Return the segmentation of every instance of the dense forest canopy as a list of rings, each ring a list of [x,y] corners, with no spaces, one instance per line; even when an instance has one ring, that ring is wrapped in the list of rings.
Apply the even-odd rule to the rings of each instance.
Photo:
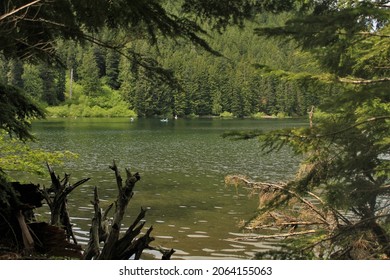
[[[285,248],[266,257],[302,258],[390,258],[389,207],[390,103],[389,96],[390,26],[390,2],[385,0],[263,1],[208,1],[198,0],[166,1],[74,1],[17,0],[1,2],[0,10],[0,127],[24,140],[29,137],[29,119],[45,115],[36,102],[52,106],[51,112],[60,116],[105,116],[110,109],[113,115],[163,116],[222,115],[231,113],[238,117],[254,115],[280,115],[301,116],[311,112],[311,125],[307,128],[283,130],[259,135],[266,151],[274,151],[287,144],[305,158],[296,179],[281,185],[254,183],[246,179],[241,181],[265,195],[257,219],[248,223],[248,228],[280,227],[281,231],[292,229],[283,237],[300,236],[287,240]],[[10,216],[9,203],[19,203],[1,175],[1,190],[2,216]],[[299,212],[293,207],[297,200],[304,204]],[[248,134],[234,133],[233,136],[248,138]],[[307,196],[317,201],[315,205],[307,201]]]
[[[265,39],[253,35],[253,29],[259,26],[282,25],[292,14],[285,13],[281,15],[264,14],[256,18],[256,23],[246,22],[246,28],[228,27],[223,34],[217,31],[213,31],[210,25],[204,24],[203,29],[209,31],[209,45],[221,55],[217,56],[205,50],[197,49],[187,43],[167,39],[152,47],[145,38],[138,39],[126,45],[120,52],[132,52],[145,54],[156,61],[164,69],[172,71],[174,83],[169,79],[153,79],[149,76],[150,72],[114,50],[88,44],[83,46],[72,42],[58,42],[56,52],[67,63],[66,68],[51,69],[42,65],[23,64],[13,60],[8,61],[3,60],[3,79],[16,86],[21,86],[31,98],[48,105],[63,105],[48,110],[55,116],[115,116],[114,112],[126,117],[126,107],[134,110],[140,117],[161,116],[188,116],[197,115],[218,116],[225,111],[240,117],[255,115],[272,115],[305,116],[311,106],[320,104],[320,97],[318,85],[282,80],[276,75],[263,76],[259,69],[259,65],[270,65],[274,68],[295,72],[320,71],[315,61],[305,53],[298,50],[294,43],[283,44],[279,39]],[[114,96],[118,96],[120,106],[112,104],[116,109],[110,115],[107,109],[110,104],[104,104],[104,99],[112,100]],[[111,31],[105,30],[98,35],[103,39],[111,36]],[[326,88],[322,86],[321,90],[326,94],[334,89],[330,86]],[[72,101],[70,95],[70,75],[72,71]]]
[[[122,47],[136,38],[146,38],[151,45],[165,38],[183,38],[204,49],[213,52],[208,43],[199,36],[204,32],[200,27],[191,17],[200,16],[206,16],[211,20],[209,12],[221,11],[212,22],[216,28],[224,28],[229,22],[241,20],[251,14],[253,9],[263,9],[262,5],[255,5],[250,1],[229,1],[222,5],[217,1],[183,1],[178,4],[179,13],[175,13],[165,9],[164,5],[172,5],[171,1],[138,1],[134,2],[124,1],[73,1],[69,0],[53,1],[38,0],[32,1],[22,0],[18,1],[3,1],[0,6],[0,24],[1,53],[6,60],[22,60],[30,63],[43,62],[47,64],[58,64],[63,66],[65,63],[57,51],[58,40],[71,40],[78,43],[84,44],[88,42],[114,50],[129,59],[135,64],[142,67],[150,75],[156,79],[160,76],[164,79],[169,79],[171,71],[166,71],[157,64],[155,60],[129,49],[123,52]],[[12,117],[1,116],[1,126],[8,131],[14,131],[12,126],[7,126]],[[109,38],[100,39],[97,35],[105,29],[115,30]],[[44,81],[44,87],[53,87],[53,81]],[[56,81],[60,89],[62,85],[63,74]],[[116,32],[122,32],[123,36],[115,36]],[[267,6],[274,1],[266,1]],[[62,100],[61,95],[57,99]],[[21,62],[15,61],[16,65]],[[38,87],[43,85],[33,85]]]

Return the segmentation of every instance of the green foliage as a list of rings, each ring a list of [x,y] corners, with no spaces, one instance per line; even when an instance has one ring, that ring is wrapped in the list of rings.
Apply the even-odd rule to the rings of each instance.
[[[34,65],[28,64],[27,63],[24,67],[24,72],[22,76],[23,80],[23,88],[26,94],[36,101],[39,101],[43,99],[44,89],[43,81],[40,76],[40,73],[39,68]]]
[[[267,202],[263,203],[261,214],[258,218],[259,227],[267,225],[266,217],[273,217],[274,227],[284,214],[290,220],[283,223],[288,225],[294,220],[296,233],[300,237],[292,238],[293,234],[287,233],[295,243],[289,243],[283,254],[293,256],[299,253],[315,252],[311,258],[351,259],[361,259],[390,258],[389,206],[388,202],[390,195],[389,189],[390,119],[388,66],[390,47],[388,40],[389,11],[387,7],[377,5],[371,1],[347,1],[341,7],[337,1],[313,2],[312,7],[307,14],[288,20],[285,27],[259,28],[257,32],[269,36],[289,36],[295,39],[301,47],[315,54],[323,69],[323,74],[310,72],[298,75],[289,71],[272,70],[268,67],[262,67],[261,72],[311,86],[333,88],[319,108],[314,110],[312,127],[282,130],[264,134],[260,137],[263,149],[269,153],[287,145],[304,158],[296,177],[283,186],[276,186],[281,195],[272,194]],[[297,201],[304,202],[307,196],[317,202],[301,208],[299,212],[294,211]],[[261,188],[262,196],[265,200],[266,188]],[[285,230],[285,226],[280,226],[281,230]]]
[[[5,133],[0,133],[0,166],[3,171],[20,171],[30,173],[42,174],[46,171],[45,167],[47,162],[51,165],[57,165],[61,164],[65,161],[76,157],[77,155],[68,151],[56,152],[49,152],[38,148],[34,148],[30,145],[26,145],[26,143],[19,140],[8,137]]]
[[[118,90],[120,86],[119,79],[119,69],[120,55],[116,52],[112,50],[109,50],[106,57],[106,69],[107,85],[113,89]]]
[[[86,33],[101,29],[108,25],[112,28],[138,28],[139,32],[150,36],[152,40],[156,40],[156,33],[160,32],[168,36],[182,35],[200,44],[208,45],[195,34],[196,30],[191,23],[176,19],[165,11],[157,1],[144,1],[136,4],[125,1],[117,1],[113,3],[101,0],[92,2],[88,1],[70,1],[60,0],[53,3],[30,2],[22,0],[9,1],[0,7],[0,14],[4,15],[1,20],[2,26],[0,33],[0,38],[3,43],[2,48],[6,56],[10,57],[49,60],[58,60],[59,58],[54,51],[56,42],[53,38],[75,39],[82,41],[95,41]],[[91,9],[92,3],[95,8]]]
[[[8,63],[7,82],[7,84],[20,88],[24,87],[23,86],[23,81],[22,77],[23,73],[23,62],[18,59],[10,59]]]
[[[91,49],[84,54],[79,71],[83,87],[84,94],[88,96],[95,96],[99,94],[101,85],[100,82],[99,71],[97,61],[95,55]]]
[[[224,58],[212,56],[206,53],[202,53],[184,44],[178,46],[176,41],[172,42],[168,40],[161,44],[158,52],[151,48],[142,40],[136,41],[131,45],[131,49],[143,53],[148,53],[159,61],[161,65],[174,71],[178,84],[163,91],[174,99],[165,104],[165,98],[158,99],[161,104],[148,101],[147,97],[154,94],[147,92],[152,88],[162,93],[163,81],[149,81],[145,71],[130,63],[120,69],[121,92],[128,97],[129,103],[133,106],[139,106],[140,115],[156,115],[160,107],[171,107],[166,111],[173,111],[180,115],[213,115],[217,116],[224,111],[232,112],[237,117],[249,116],[260,111],[268,115],[275,115],[281,111],[289,116],[305,116],[312,105],[318,105],[321,101],[321,92],[329,93],[331,89],[327,87],[316,87],[314,82],[308,79],[304,82],[299,79],[287,79],[285,75],[279,75],[275,72],[266,73],[257,65],[268,63],[277,68],[281,68],[286,72],[299,74],[303,71],[313,70],[316,74],[320,72],[315,61],[306,54],[296,50],[296,44],[290,43],[281,45],[280,40],[262,40],[253,35],[252,31],[256,24],[249,22],[245,22],[247,28],[227,27],[223,35],[213,32],[209,43],[222,54]],[[291,14],[273,15],[266,14],[258,17],[264,25],[272,24],[281,26]],[[147,111],[144,106],[154,106],[153,110]],[[205,29],[209,30],[209,26],[205,25]]]
[[[0,128],[12,134],[15,134],[19,139],[24,139],[33,138],[29,131],[30,127],[30,120],[36,118],[44,118],[44,111],[30,99],[23,94],[20,89],[12,86],[5,86],[0,83]]]
[[[128,103],[123,100],[119,91],[113,90],[106,86],[102,87],[101,91],[101,95],[96,96],[88,96],[83,94],[83,87],[74,82],[74,94],[72,99],[66,104],[58,106],[53,106],[47,107],[47,115],[50,117],[118,117],[135,117],[137,116],[135,112],[129,109]]]
[[[51,71],[47,65],[38,67],[42,71],[40,79],[26,76],[27,88],[31,88],[31,83],[37,84],[44,83],[45,91],[36,91],[36,95],[41,95],[40,102],[51,105],[57,105],[65,99],[64,92],[69,93],[70,73],[72,68],[74,82],[72,86],[72,100],[64,100],[68,104],[78,102],[79,94],[89,95],[97,98],[104,93],[105,84],[112,89],[119,89],[131,108],[141,116],[172,115],[187,116],[191,114],[217,116],[226,110],[239,117],[249,116],[261,111],[268,115],[276,115],[281,112],[289,116],[304,116],[312,105],[318,105],[321,101],[320,91],[328,94],[329,88],[317,88],[307,79],[303,83],[301,77],[291,79],[291,73],[299,76],[302,71],[312,70],[319,71],[314,61],[307,54],[297,51],[295,43],[281,44],[279,39],[262,40],[253,35],[252,30],[258,25],[251,22],[245,22],[246,28],[226,27],[223,35],[214,30],[207,24],[201,26],[213,36],[209,40],[214,49],[218,50],[224,57],[218,57],[202,52],[180,40],[165,40],[159,43],[158,50],[150,45],[146,38],[137,38],[122,48],[105,50],[101,47],[86,44],[82,45],[72,42],[57,41],[57,52],[63,61],[67,62],[67,80],[64,80],[63,71]],[[256,20],[262,25],[280,26],[292,16],[286,13],[281,15],[264,14],[257,16]],[[126,31],[103,29],[95,36],[101,40],[112,40],[126,36]],[[284,69],[267,72],[261,65],[270,64],[273,69]],[[152,74],[151,71],[161,71],[166,74]],[[102,104],[93,104],[91,108],[95,105],[107,108]],[[85,115],[91,115],[87,108]]]
[[[262,112],[258,112],[256,113],[251,115],[252,118],[255,119],[260,119],[265,118],[268,116],[264,113]]]
[[[222,118],[233,118],[233,113],[225,111],[219,114],[221,115],[218,115]]]

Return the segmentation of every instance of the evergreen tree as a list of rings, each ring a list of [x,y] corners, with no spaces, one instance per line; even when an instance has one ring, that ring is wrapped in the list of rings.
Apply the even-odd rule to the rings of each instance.
[[[113,89],[119,89],[120,85],[119,80],[119,69],[120,55],[116,52],[112,50],[108,50],[107,52],[106,61],[106,70],[107,84]]]
[[[60,102],[64,102],[65,100],[66,81],[66,69],[62,68],[58,68],[56,72],[57,76],[55,89],[56,93],[56,99]]]
[[[8,63],[7,83],[10,85],[21,88],[23,87],[23,81],[22,77],[23,71],[23,63],[19,60],[15,59],[11,59]]]
[[[313,125],[307,128],[291,129],[276,131],[261,136],[263,148],[269,151],[277,150],[286,145],[291,146],[295,152],[304,158],[296,178],[285,184],[254,183],[241,178],[241,181],[254,187],[262,197],[259,215],[249,227],[264,228],[277,225],[284,233],[279,236],[290,237],[281,251],[273,252],[272,257],[343,259],[386,259],[390,258],[389,205],[389,178],[390,130],[389,63],[390,46],[388,37],[390,12],[388,8],[388,1],[348,1],[341,3],[337,1],[312,1],[313,7],[304,15],[292,19],[283,27],[258,29],[259,34],[270,36],[289,36],[295,39],[303,49],[312,52],[318,59],[323,68],[323,74],[307,73],[300,76],[295,73],[272,71],[290,80],[297,79],[313,85],[320,84],[331,93],[320,107],[321,112],[316,108],[312,117]],[[286,233],[286,227],[290,227],[291,231]]]
[[[43,81],[41,77],[41,73],[39,67],[29,64],[25,64],[24,67],[23,75],[22,75],[24,87],[23,88],[26,94],[35,100],[40,101],[43,99],[44,93],[44,88]]]
[[[99,69],[97,64],[95,55],[92,49],[90,49],[84,53],[81,64],[79,68],[79,72],[81,80],[81,84],[83,85],[84,91],[86,95],[98,95],[101,88],[101,85],[99,75]]]
[[[7,82],[7,67],[7,62],[5,58],[1,53],[0,55],[0,84],[6,84]]]
[[[42,101],[43,101],[50,105],[54,105],[57,104],[57,96],[55,80],[55,70],[51,67],[48,65],[44,64],[40,64],[39,67],[40,77],[42,81],[43,85],[43,92]]]
[[[98,69],[98,77],[101,78],[105,76],[106,76],[106,59],[105,50],[102,49],[102,48],[95,45],[92,46],[92,51],[95,59],[96,65]]]

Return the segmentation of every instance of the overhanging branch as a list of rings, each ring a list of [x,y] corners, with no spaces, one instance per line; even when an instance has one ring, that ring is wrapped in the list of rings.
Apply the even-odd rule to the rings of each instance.
[[[1,16],[0,17],[0,21],[1,21],[21,11],[21,10],[28,9],[29,7],[34,5],[42,1],[43,0],[35,0],[20,7],[12,10],[12,11],[5,14]]]

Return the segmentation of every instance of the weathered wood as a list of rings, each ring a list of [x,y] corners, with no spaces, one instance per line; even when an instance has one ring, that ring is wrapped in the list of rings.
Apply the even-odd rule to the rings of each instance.
[[[90,201],[94,206],[94,217],[92,218],[92,222],[90,230],[90,235],[89,242],[85,251],[84,250],[83,259],[97,259],[100,254],[100,243],[105,242],[108,236],[109,232],[109,227],[108,214],[112,207],[113,203],[109,205],[107,209],[102,213],[102,209],[100,208],[99,201],[98,190],[96,186],[94,189],[94,201]]]
[[[21,230],[24,247],[24,249],[28,252],[32,252],[34,249],[34,241],[29,230],[24,217],[22,213],[23,212],[19,210],[17,213],[17,216],[16,216]]]
[[[313,106],[311,106],[311,110],[309,112],[309,118],[310,128],[313,128],[313,123],[314,111],[315,107]]]
[[[118,190],[118,194],[117,198],[115,202],[115,211],[113,221],[107,238],[98,259],[118,259],[118,255],[116,253],[116,246],[119,239],[121,226],[122,221],[128,204],[133,195],[133,190],[136,182],[140,180],[140,176],[136,172],[133,176],[130,171],[126,169],[127,178],[123,187],[123,181],[115,161],[113,161],[113,165],[109,167],[115,172]]]
[[[99,243],[100,245],[99,228],[100,230],[102,216],[100,207],[99,206],[99,199],[97,191],[97,187],[95,187],[94,190],[94,201],[90,202],[94,205],[94,216],[92,219],[92,225],[91,223],[89,242],[87,247],[85,251],[84,250],[83,258],[88,260],[99,257],[100,252]]]
[[[77,241],[74,235],[67,206],[67,196],[76,188],[89,180],[90,178],[83,179],[79,181],[72,185],[69,184],[70,175],[66,173],[62,181],[60,177],[56,175],[53,169],[47,164],[47,167],[49,171],[52,183],[51,187],[49,189],[43,188],[43,194],[51,212],[50,224],[56,226],[61,226],[65,228],[67,234],[68,240],[72,239],[75,244],[77,244]]]
[[[118,168],[115,162],[109,167],[114,171],[117,185],[118,193],[115,203],[110,205],[108,209],[102,214],[96,189],[93,203],[95,211],[90,232],[90,240],[84,254],[84,259],[115,260],[139,259],[145,249],[157,250],[149,245],[154,239],[150,235],[154,227],[150,227],[143,236],[139,237],[145,224],[144,220],[147,210],[141,207],[139,214],[121,237],[120,233],[121,226],[127,206],[133,195],[133,190],[136,183],[141,179],[138,173],[132,174],[129,169],[126,169],[126,179],[124,183]],[[164,250],[158,249],[163,255],[163,259],[169,259],[175,250]],[[115,205],[115,210],[111,224],[108,227],[108,220],[107,215],[113,205]],[[103,242],[101,251],[100,248],[101,242]]]
[[[150,235],[154,227],[150,227],[143,236],[142,231],[145,225],[144,219],[147,211],[143,208],[124,234],[120,234],[124,215],[129,202],[133,196],[133,190],[140,177],[138,173],[133,174],[126,168],[126,178],[124,182],[114,161],[110,168],[114,171],[118,189],[118,194],[116,200],[104,212],[100,207],[97,187],[94,188],[94,198],[91,202],[94,206],[94,214],[90,231],[90,240],[82,255],[82,249],[74,236],[67,204],[67,196],[77,187],[89,180],[89,178],[81,180],[72,185],[70,181],[70,175],[66,173],[63,179],[56,175],[53,169],[47,164],[52,183],[50,187],[42,189],[43,197],[51,210],[50,223],[26,223],[25,217],[21,211],[26,211],[42,204],[38,203],[30,204],[31,196],[27,203],[14,203],[20,206],[17,217],[13,215],[18,228],[20,228],[23,239],[18,242],[24,242],[24,249],[31,250],[48,255],[87,259],[108,259],[112,260],[127,259],[140,259],[144,249],[156,250],[162,253],[162,259],[169,259],[175,250],[156,249],[149,245],[155,239]],[[109,219],[108,214],[115,204],[113,218]],[[72,237],[73,243],[69,242]]]
[[[144,235],[138,239],[137,239],[130,245],[128,249],[121,254],[118,259],[128,259],[133,256],[135,260],[139,260],[143,251],[150,248],[149,244],[155,239],[149,235],[152,233],[153,227],[150,227]]]
[[[169,249],[171,250],[166,250],[162,252],[163,256],[162,254],[162,260],[170,260],[171,256],[175,253],[175,250],[173,249]]]
[[[122,238],[119,239],[116,243],[116,255],[124,255],[124,254],[129,247],[130,245],[133,241],[141,232],[145,224],[144,222],[140,223],[143,218],[145,217],[146,211],[145,209],[141,208],[141,210],[139,214],[133,223],[128,229]]]

